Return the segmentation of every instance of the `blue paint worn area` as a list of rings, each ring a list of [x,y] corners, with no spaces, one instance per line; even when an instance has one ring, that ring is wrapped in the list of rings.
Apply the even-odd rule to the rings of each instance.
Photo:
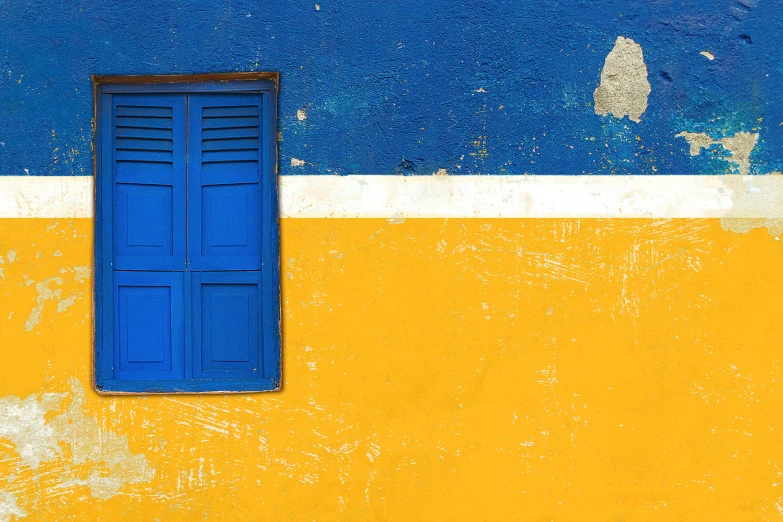
[[[321,0],[281,2],[184,0],[171,2],[70,1],[66,2],[0,0],[0,174],[92,175],[92,112],[91,74],[155,74],[269,70],[281,72],[279,168],[282,174],[386,173],[429,174],[441,168],[452,174],[537,173],[722,173],[731,167],[719,146],[691,159],[686,141],[674,135],[681,131],[705,132],[718,139],[742,131],[758,132],[761,137],[752,156],[752,174],[783,170],[783,3],[757,0],[523,1],[350,2],[343,0]],[[593,96],[605,58],[619,34],[633,39],[643,47],[653,93],[640,124],[594,114]],[[703,50],[715,54],[714,62],[698,54]]]

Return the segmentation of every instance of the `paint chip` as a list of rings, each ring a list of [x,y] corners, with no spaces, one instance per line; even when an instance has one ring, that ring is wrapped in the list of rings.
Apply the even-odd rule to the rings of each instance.
[[[730,211],[720,220],[721,226],[724,230],[742,234],[746,234],[757,228],[767,228],[769,235],[774,237],[783,235],[783,184],[778,182],[783,173],[779,172],[775,172],[762,176],[724,176],[724,182],[731,191],[733,205]]]
[[[305,121],[307,118],[307,113],[305,109],[298,109],[297,112],[297,119],[300,121]]]
[[[0,397],[0,437],[9,440],[24,463],[36,473],[41,463],[62,459],[63,463],[55,468],[61,470],[59,487],[68,488],[87,485],[93,497],[106,500],[120,493],[124,485],[151,481],[155,471],[148,466],[145,455],[130,453],[127,436],[118,435],[102,429],[98,419],[85,413],[86,392],[79,381],[72,378],[70,382],[71,393],[53,393],[33,394],[24,399],[14,396]],[[90,467],[86,478],[76,478],[70,470],[73,465],[86,465]],[[0,495],[0,515],[9,510],[9,499]],[[52,470],[46,470],[47,481],[52,478]],[[52,412],[59,413],[47,422],[47,418]],[[64,405],[66,410],[59,414]],[[70,450],[64,452],[61,447]]]
[[[17,504],[17,497],[13,493],[6,491],[0,491],[0,522],[6,522],[10,521],[13,515],[17,519],[25,517],[29,514]]]
[[[750,168],[750,156],[759,138],[759,133],[739,132],[731,137],[727,137],[717,140],[705,133],[698,133],[683,131],[674,136],[683,138],[690,144],[690,156],[696,156],[700,155],[702,149],[707,149],[713,145],[720,145],[731,154],[724,160],[737,165],[740,175],[748,175]]]
[[[595,113],[604,116],[611,114],[616,118],[621,119],[627,115],[631,121],[639,122],[648,105],[648,99],[651,89],[648,79],[648,71],[645,63],[641,46],[631,39],[619,36],[612,51],[607,55],[598,88],[594,91]]]
[[[714,54],[708,51],[703,51],[699,54],[707,58],[708,60],[713,61],[715,58]]]
[[[291,158],[290,163],[292,167],[302,167],[305,165],[305,161],[295,158]]]

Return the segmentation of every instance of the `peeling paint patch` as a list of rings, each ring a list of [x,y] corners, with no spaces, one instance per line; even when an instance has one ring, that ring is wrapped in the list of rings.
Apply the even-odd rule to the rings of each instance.
[[[60,285],[64,282],[61,277],[50,277],[36,284],[36,289],[38,293],[37,304],[31,311],[27,321],[25,323],[25,330],[29,332],[40,323],[43,310],[45,303],[49,300],[55,300],[60,301],[62,292],[59,288],[50,289],[50,284],[54,283]]]
[[[625,116],[637,123],[641,121],[641,116],[647,109],[651,86],[648,80],[648,70],[645,63],[641,46],[631,39],[619,35],[612,50],[606,57],[604,67],[601,73],[601,81],[599,87],[594,91],[595,113],[604,116],[611,114],[616,118],[621,119]]]
[[[715,58],[714,54],[708,51],[703,51],[699,54],[705,57],[709,60],[711,61],[715,60]]]
[[[783,236],[783,187],[779,182],[783,173],[776,172],[763,176],[725,176],[725,183],[732,191],[733,207],[725,217],[721,218],[721,226],[724,230],[745,234],[756,228],[766,228],[771,236]],[[769,216],[769,209],[779,209],[778,215]],[[755,217],[764,215],[768,217]]]
[[[690,144],[690,156],[696,156],[700,155],[702,149],[707,149],[714,145],[720,145],[730,153],[730,157],[725,160],[738,166],[740,175],[748,175],[750,168],[750,156],[759,138],[759,133],[739,132],[732,137],[728,137],[717,140],[705,133],[696,133],[684,131],[676,135],[676,137],[682,137]]]
[[[291,158],[290,163],[292,167],[302,167],[305,165],[305,161],[300,159],[295,158]]]
[[[298,109],[297,112],[297,119],[300,121],[305,121],[307,118],[307,113],[305,109]]]
[[[45,422],[45,414],[49,411],[56,410],[68,394],[62,393],[46,393],[40,396],[32,395],[24,399],[12,396],[0,398],[0,439],[8,439],[14,446],[17,453],[30,468],[37,470],[42,462],[50,461],[60,455],[61,450],[57,442],[57,435],[53,426]]]
[[[18,518],[26,517],[29,514],[23,509],[17,505],[17,498],[13,493],[9,492],[0,491],[0,522],[7,522],[11,520],[11,516]]]
[[[148,482],[154,477],[154,470],[147,465],[146,457],[142,454],[134,455],[129,450],[127,437],[102,430],[96,418],[87,416],[84,411],[84,405],[86,401],[86,392],[77,379],[72,378],[70,382],[71,388],[71,401],[65,413],[55,418],[51,423],[61,441],[71,448],[71,460],[76,464],[93,462],[96,466],[85,480],[73,480],[64,484],[68,485],[75,484],[88,486],[94,497],[105,500],[117,495],[125,484]]]
[[[78,380],[70,379],[71,393],[52,393],[34,394],[24,399],[14,396],[0,397],[0,438],[9,440],[24,463],[34,471],[43,463],[61,459],[65,461],[59,483],[64,488],[80,486],[88,487],[93,497],[105,500],[117,495],[124,485],[151,481],[155,471],[150,468],[144,455],[131,453],[127,438],[102,429],[97,419],[85,413],[86,392]],[[85,478],[79,478],[68,470],[71,465],[92,465]],[[51,412],[59,412],[69,398],[66,410],[47,422],[45,417]],[[0,515],[6,501],[0,495]]]
[[[403,214],[399,213],[394,215],[387,220],[389,224],[401,224],[405,223],[405,218]]]

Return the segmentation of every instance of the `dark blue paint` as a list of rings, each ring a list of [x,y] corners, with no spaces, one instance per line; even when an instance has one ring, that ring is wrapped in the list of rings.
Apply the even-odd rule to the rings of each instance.
[[[91,175],[91,74],[146,74],[268,70],[281,72],[280,121],[280,174],[380,173],[429,174],[443,167],[453,174],[531,173],[723,173],[729,164],[707,154],[691,159],[686,142],[673,136],[682,130],[705,131],[717,138],[743,131],[760,132],[761,138],[752,157],[754,174],[783,169],[783,104],[779,101],[783,75],[783,4],[777,1],[739,2],[732,0],[639,0],[511,1],[350,2],[346,0],[280,2],[184,0],[165,2],[119,0],[51,2],[8,0],[0,5],[0,150],[0,174]],[[592,96],[604,61],[618,34],[642,44],[653,90],[641,124],[594,115]],[[305,167],[291,167],[291,157],[307,161]],[[698,54],[707,49],[717,58],[711,62]],[[307,120],[297,120],[296,109],[307,111]]]
[[[96,381],[102,391],[258,391],[276,389],[280,384],[279,263],[276,182],[272,163],[275,156],[275,86],[269,81],[242,82],[243,93],[213,93],[215,85],[194,84],[100,87],[99,123],[96,252]],[[234,83],[221,84],[229,92]],[[221,135],[228,130],[242,136]]]

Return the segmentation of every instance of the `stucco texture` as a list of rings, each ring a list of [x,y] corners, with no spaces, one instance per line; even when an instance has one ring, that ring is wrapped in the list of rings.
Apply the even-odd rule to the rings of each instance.
[[[783,246],[762,229],[739,235],[722,229],[718,220],[460,220],[286,219],[282,221],[284,318],[284,387],[280,393],[227,396],[98,397],[91,389],[91,283],[81,267],[90,267],[91,220],[4,220],[1,224],[0,337],[4,360],[0,382],[0,431],[16,429],[14,437],[0,435],[0,491],[27,520],[683,520],[772,521],[783,511],[779,402],[781,397],[779,344]],[[51,294],[40,295],[44,280]]]
[[[752,174],[783,170],[780,89],[783,79],[783,6],[769,0],[613,1],[499,1],[357,2],[349,0],[264,2],[246,0],[108,1],[79,0],[60,2],[2,0],[0,10],[0,175],[92,175],[91,74],[149,74],[280,71],[280,174],[430,174],[444,168],[449,174],[686,174],[739,172],[720,147],[691,159],[687,142],[674,136],[681,132],[707,133],[715,141],[743,132],[759,133]],[[640,47],[649,77],[625,76],[651,88],[645,113],[619,111],[599,117],[593,96],[604,72],[625,70],[605,63],[620,37]]]

